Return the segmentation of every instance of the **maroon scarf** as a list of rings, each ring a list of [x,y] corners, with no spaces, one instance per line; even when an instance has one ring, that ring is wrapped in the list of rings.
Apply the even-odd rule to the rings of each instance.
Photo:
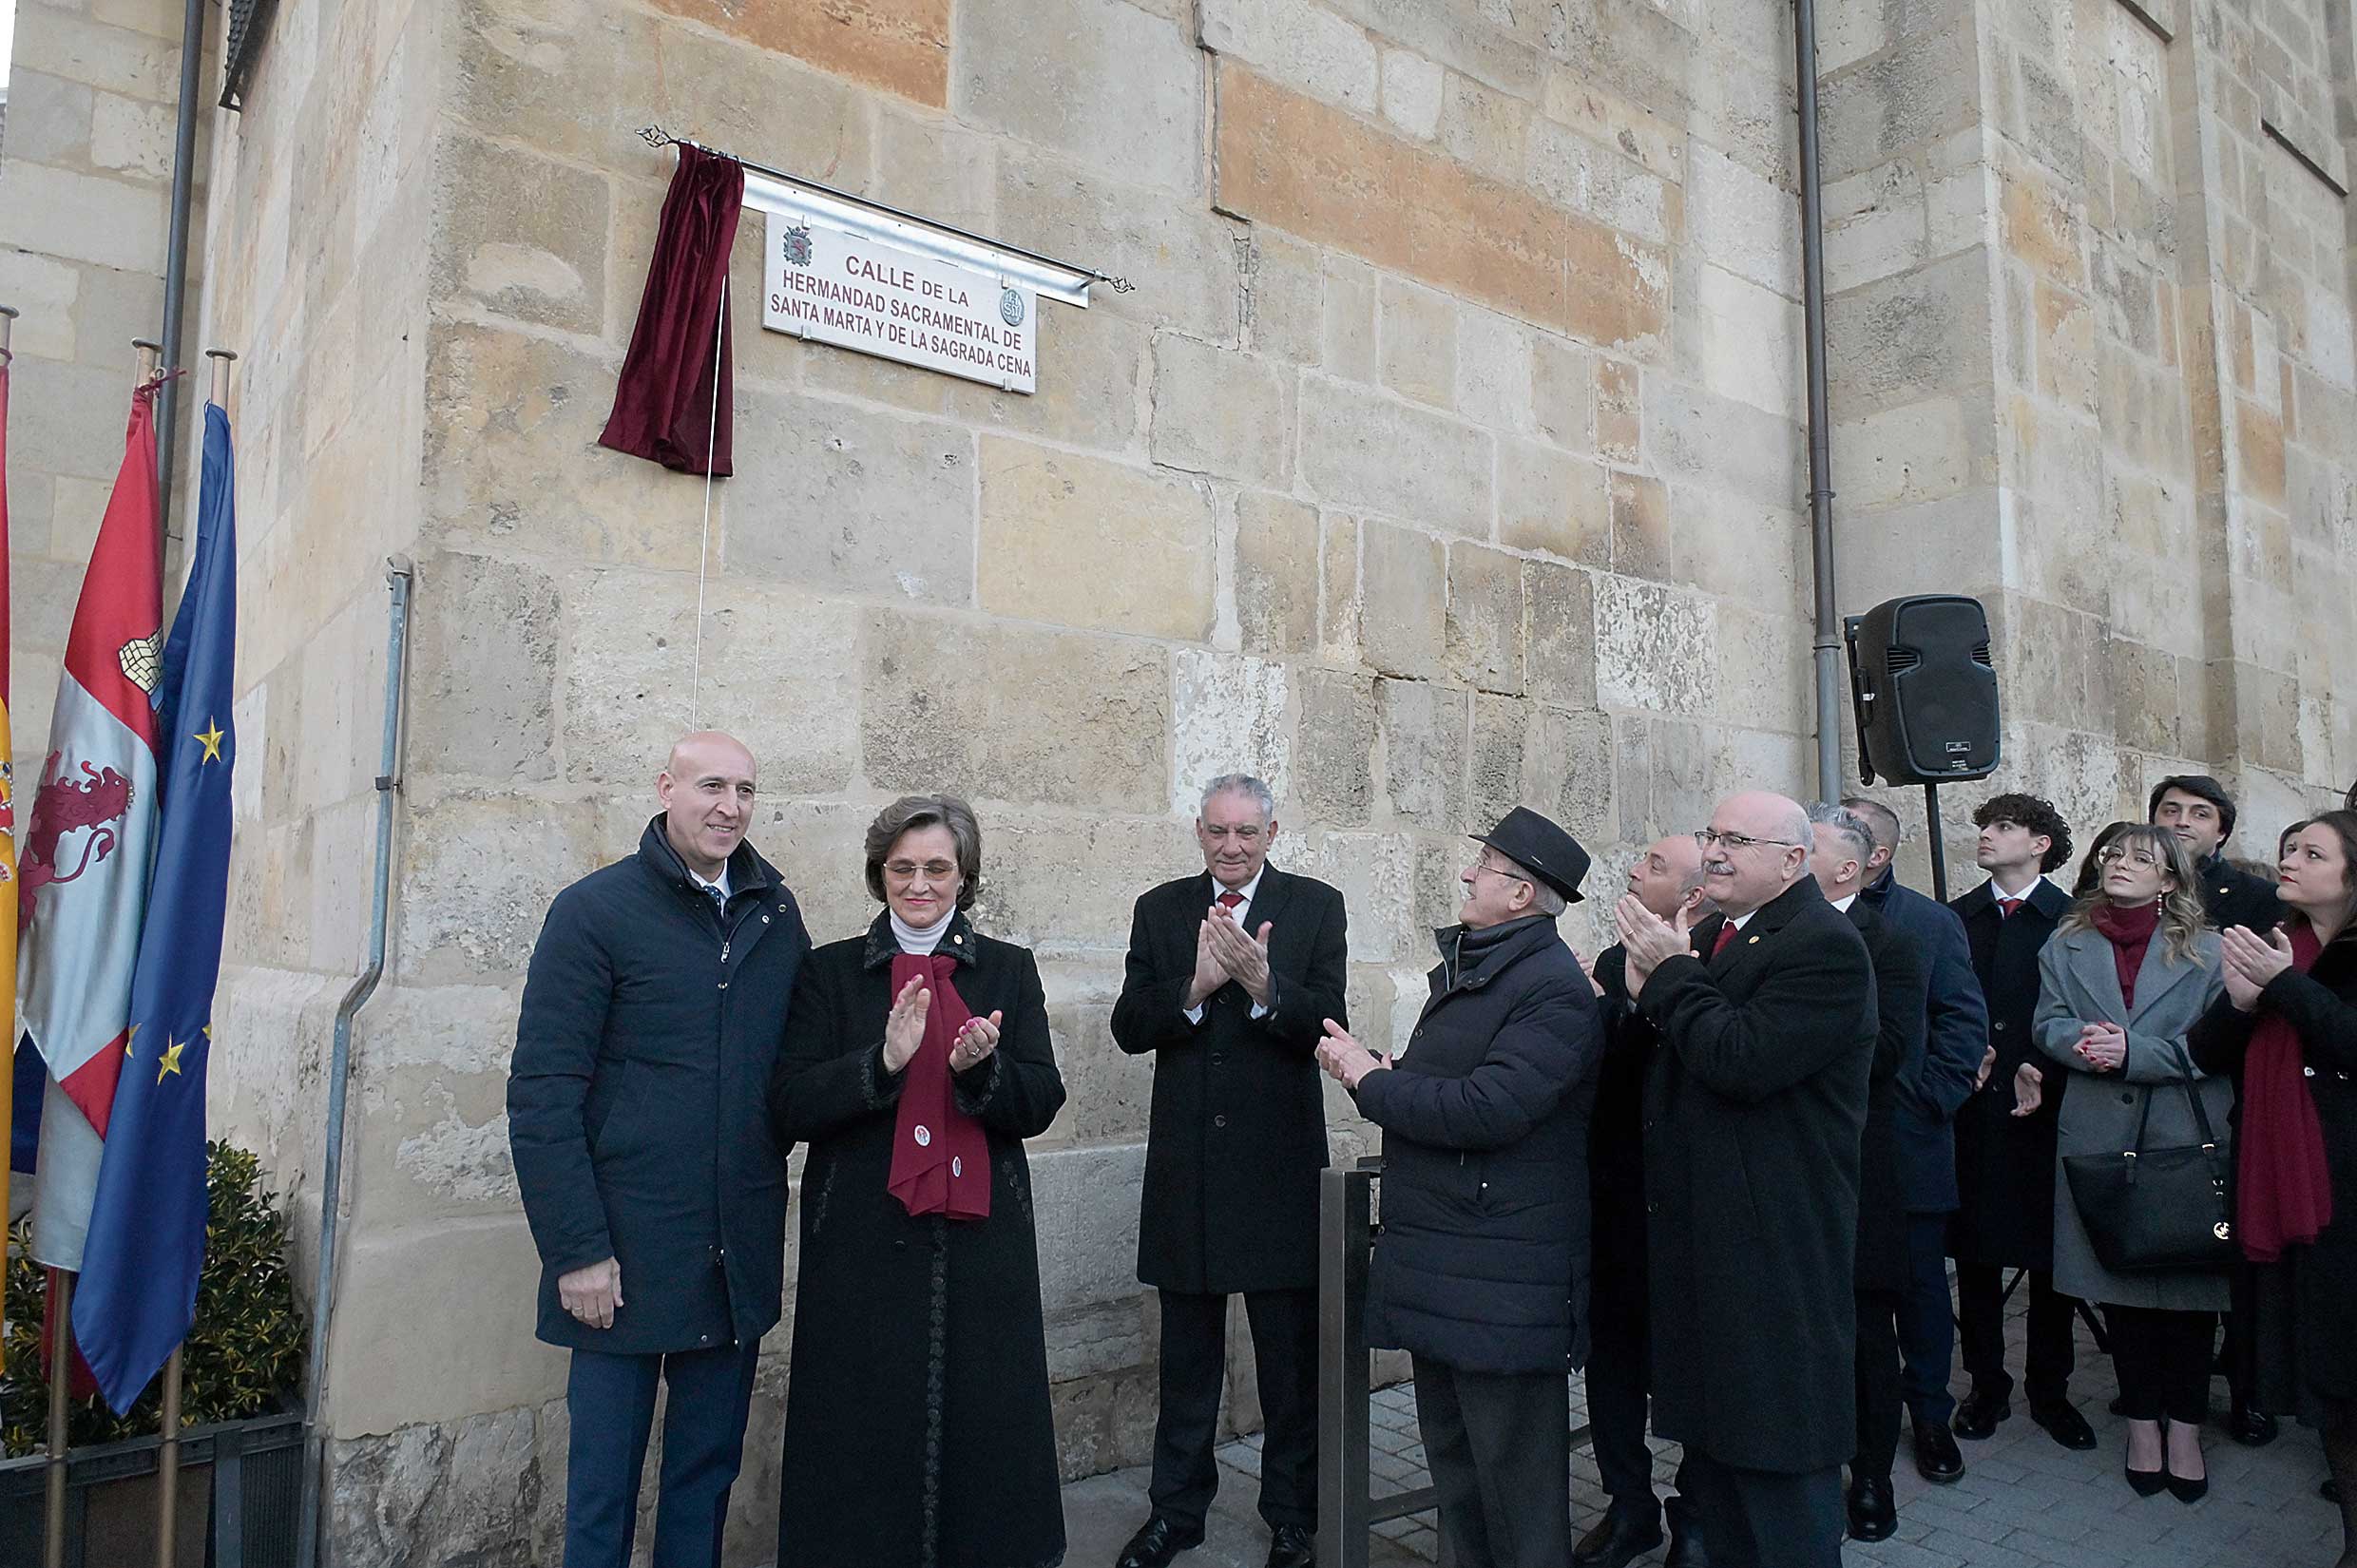
[[[949,1057],[958,1032],[973,1016],[953,985],[954,957],[901,952],[891,960],[891,995],[896,999],[911,978],[923,977],[931,995],[920,1047],[905,1068],[887,1189],[914,1215],[943,1214],[953,1219],[986,1220],[990,1211],[989,1155],[982,1123],[955,1107]]]
[[[2253,1263],[2276,1262],[2284,1246],[2311,1243],[2331,1218],[2331,1188],[2318,1113],[2304,1073],[2303,1047],[2295,1025],[2277,1009],[2265,1008],[2253,1028],[2245,1057],[2237,1154],[2238,1219],[2243,1252]],[[2295,972],[2308,974],[2321,951],[2321,944],[2305,920],[2286,922]]]
[[[2111,942],[2124,1009],[2133,1010],[2137,974],[2159,922],[2159,904],[2156,902],[2129,908],[2106,901],[2097,904],[2092,913],[2092,925]],[[2125,1018],[2118,1022],[2125,1027]]]

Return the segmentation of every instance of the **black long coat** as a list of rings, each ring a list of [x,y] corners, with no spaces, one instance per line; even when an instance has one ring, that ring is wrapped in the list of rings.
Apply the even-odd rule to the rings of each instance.
[[[1392,1068],[1367,1073],[1355,1093],[1360,1111],[1385,1130],[1382,1223],[1370,1269],[1367,1323],[1370,1345],[1407,1349],[1456,1368],[1478,1372],[1565,1372],[1585,1361],[1588,1229],[1586,1138],[1602,1032],[1593,989],[1549,917],[1533,916],[1474,932],[1452,927],[1438,933],[1445,960],[1430,972],[1428,1004]]]
[[[1065,1543],[1046,1367],[1031,1186],[1023,1139],[1046,1130],[1064,1101],[1037,966],[1029,950],[979,936],[959,913],[939,950],[957,959],[955,988],[975,1017],[1004,1011],[1001,1043],[990,1059],[953,1079],[957,1105],[984,1122],[992,1165],[991,1214],[981,1222],[912,1215],[887,1191],[901,1080],[881,1064],[895,943],[882,915],[865,935],[817,948],[797,985],[777,1076],[775,1115],[782,1132],[809,1142],[782,1470],[778,1568],[839,1568],[850,1563],[908,1564],[914,1568],[1027,1568],[1060,1560]]]
[[[1878,1022],[1869,957],[1858,932],[1806,876],[1752,916],[1723,953],[1705,961],[1725,917],[1713,916],[1696,928],[1696,956],[1673,956],[1654,971],[1637,1002],[1662,1035],[1646,1083],[1646,1143],[1655,1431],[1729,1465],[1792,1474],[1846,1462],[1855,1449],[1853,1281],[1861,1148]]]
[[[2033,1026],[2039,997],[2039,956],[2071,902],[2065,890],[2041,876],[2012,917],[2002,916],[1992,884],[1985,883],[1950,904],[1964,925],[1975,971],[1987,1004],[1996,1061],[1985,1082],[1958,1112],[1955,1132],[1960,1206],[1948,1228],[1948,1252],[1960,1261],[2047,1272],[2053,1264],[2057,1127],[2071,1073],[2056,1070],[2035,1044]],[[2043,1083],[2041,1107],[2027,1118],[2013,1117],[2015,1074],[2025,1061],[2040,1067]]]
[[[1973,1091],[1974,1079],[1988,1043],[1987,1014],[1961,924],[1949,908],[1899,882],[1888,869],[1859,897],[1894,928],[1916,942],[1927,965],[1927,1018],[1919,1051],[1903,1066],[1897,1088],[1898,1153],[1909,1214],[1945,1214],[1958,1206],[1952,1119]]]
[[[1198,930],[1217,892],[1208,871],[1158,886],[1137,899],[1122,989],[1110,1020],[1115,1042],[1128,1055],[1154,1054],[1155,1069],[1140,1210],[1138,1273],[1144,1284],[1178,1291],[1213,1294],[1315,1287],[1319,1176],[1329,1157],[1321,1082],[1314,1053],[1326,1017],[1346,1026],[1347,916],[1341,892],[1325,883],[1265,867],[1246,916],[1252,929],[1271,924],[1272,1010],[1255,1021],[1250,996],[1233,981],[1205,1000],[1200,1024],[1190,1023],[1180,1005],[1195,966]]]
[[[2207,1074],[2232,1073],[2239,1082],[2250,1037],[2260,1016],[2271,1011],[2290,1019],[2300,1033],[2307,1082],[2317,1108],[2332,1193],[2332,1217],[2312,1244],[2286,1252],[2297,1257],[2292,1331],[2298,1347],[2298,1372],[2315,1393],[2340,1400],[2357,1398],[2357,1339],[2347,1322],[2357,1300],[2357,941],[2339,940],[2327,947],[2306,977],[2287,970],[2261,992],[2259,1013],[2243,1014],[2222,994],[2190,1031],[2187,1043],[2194,1061]]]
[[[1861,1141],[1859,1199],[1854,1280],[1857,1293],[1903,1293],[1908,1286],[1910,1272],[1907,1243],[1907,1213],[1899,1151],[1898,1085],[1905,1063],[1920,1056],[1926,1027],[1928,967],[1918,946],[1859,898],[1846,911],[1866,945],[1874,977],[1877,1027],[1868,1082],[1868,1112]]]
[[[1592,1309],[1600,1320],[1610,1312],[1641,1328],[1646,1308],[1647,1258],[1642,1122],[1645,1072],[1658,1033],[1636,1008],[1626,994],[1624,947],[1617,943],[1599,953],[1592,971],[1602,993],[1599,1001],[1604,1045],[1598,1065],[1588,1138],[1591,1223],[1590,1270]]]
[[[527,970],[508,1091],[510,1142],[523,1202],[543,1267],[538,1304],[538,1337],[556,1346],[634,1355],[690,1350],[758,1337],[780,1318],[789,1140],[772,1127],[769,1090],[790,997],[811,945],[795,901],[773,869],[748,845],[739,845],[727,867],[732,892],[724,917],[669,846],[659,815],[645,829],[638,852],[578,880],[554,899]],[[585,1327],[561,1308],[558,1276],[611,1257],[621,1265],[623,1302],[610,1329]]]

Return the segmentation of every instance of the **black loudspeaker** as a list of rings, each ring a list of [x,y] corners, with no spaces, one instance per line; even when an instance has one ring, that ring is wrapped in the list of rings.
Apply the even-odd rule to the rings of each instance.
[[[1878,775],[1893,784],[1935,783],[1982,778],[1998,769],[2001,744],[1999,694],[1985,610],[1979,601],[1964,596],[1937,595],[1896,598],[1845,621],[1861,752],[1861,778],[1870,784]]]

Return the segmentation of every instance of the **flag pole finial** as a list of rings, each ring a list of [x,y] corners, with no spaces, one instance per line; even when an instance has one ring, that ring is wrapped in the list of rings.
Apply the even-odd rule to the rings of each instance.
[[[235,352],[217,348],[204,351],[204,356],[212,361],[210,401],[227,411],[230,365],[240,357]]]

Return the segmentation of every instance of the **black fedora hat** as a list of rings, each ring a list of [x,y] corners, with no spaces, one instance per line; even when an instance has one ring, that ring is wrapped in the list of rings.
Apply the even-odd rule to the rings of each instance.
[[[1510,811],[1487,834],[1468,835],[1515,861],[1569,902],[1583,901],[1579,887],[1590,865],[1590,856],[1568,832],[1544,816],[1523,806]]]

